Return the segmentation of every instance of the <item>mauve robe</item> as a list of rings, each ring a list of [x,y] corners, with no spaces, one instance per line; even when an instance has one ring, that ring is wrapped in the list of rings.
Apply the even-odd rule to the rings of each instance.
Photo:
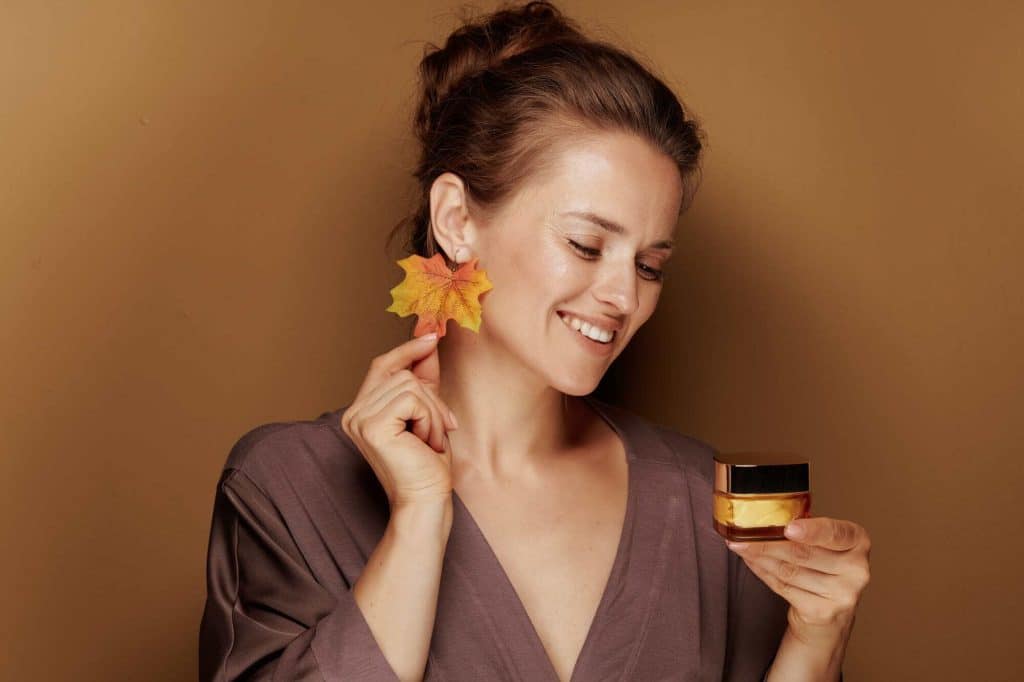
[[[350,592],[386,527],[390,511],[382,488],[358,449],[339,427],[344,407],[311,420],[268,423],[250,430],[232,447],[216,489],[207,560],[207,599],[199,631],[200,680],[397,680]],[[626,519],[610,576],[571,677],[573,682],[623,680],[721,680],[755,682],[763,679],[787,626],[787,602],[767,587],[728,547],[712,526],[713,449],[706,444],[592,397],[585,399],[623,439],[630,469]],[[444,559],[435,622],[424,680],[557,682],[555,671],[521,601],[467,508],[454,492],[452,526]]]

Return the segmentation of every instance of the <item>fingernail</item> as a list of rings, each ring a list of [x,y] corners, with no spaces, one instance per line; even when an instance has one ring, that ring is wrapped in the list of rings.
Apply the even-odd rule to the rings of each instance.
[[[432,332],[419,337],[418,338],[419,340],[424,341],[434,341],[437,337],[437,332]]]
[[[785,534],[789,537],[794,538],[802,537],[804,533],[804,530],[802,526],[794,523],[791,523],[786,526],[785,530]]]
[[[738,542],[730,541],[726,541],[729,548],[736,551],[740,551],[744,550],[748,546],[747,543]]]
[[[456,430],[459,426],[458,421],[455,416],[454,412],[450,410],[449,413],[451,420],[453,423]]]

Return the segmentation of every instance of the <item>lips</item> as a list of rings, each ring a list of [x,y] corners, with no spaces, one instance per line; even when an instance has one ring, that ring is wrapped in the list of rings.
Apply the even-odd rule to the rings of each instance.
[[[560,317],[568,316],[590,324],[604,330],[613,331],[619,331],[623,326],[622,320],[613,320],[603,316],[596,316],[565,310],[557,310]]]
[[[587,325],[586,321],[580,321],[579,317],[575,318],[570,321],[571,314],[567,313],[563,314],[560,310],[558,317],[561,317],[562,324],[574,335],[586,340],[598,346],[610,346],[614,341],[618,333],[617,330],[609,332],[605,330],[601,330],[601,334],[602,338],[600,340],[592,338],[583,333],[583,329],[577,329],[577,325],[581,324]],[[605,340],[603,336],[609,336]]]

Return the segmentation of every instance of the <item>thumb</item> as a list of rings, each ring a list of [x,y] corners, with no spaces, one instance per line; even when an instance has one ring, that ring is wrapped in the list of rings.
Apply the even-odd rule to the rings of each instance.
[[[413,374],[425,382],[435,385],[440,384],[440,371],[438,354],[436,344],[429,354],[414,363],[411,368]]]

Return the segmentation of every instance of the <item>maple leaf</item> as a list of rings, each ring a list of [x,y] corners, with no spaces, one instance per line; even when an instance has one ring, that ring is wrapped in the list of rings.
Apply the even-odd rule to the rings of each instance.
[[[479,296],[493,287],[484,270],[476,269],[477,257],[465,263],[454,272],[449,269],[441,254],[437,253],[429,259],[414,254],[396,262],[407,274],[402,282],[390,290],[394,301],[386,310],[404,317],[413,314],[419,315],[413,334],[414,338],[436,330],[439,338],[445,336],[447,319],[453,319],[461,326],[478,333],[482,318],[482,311]]]

